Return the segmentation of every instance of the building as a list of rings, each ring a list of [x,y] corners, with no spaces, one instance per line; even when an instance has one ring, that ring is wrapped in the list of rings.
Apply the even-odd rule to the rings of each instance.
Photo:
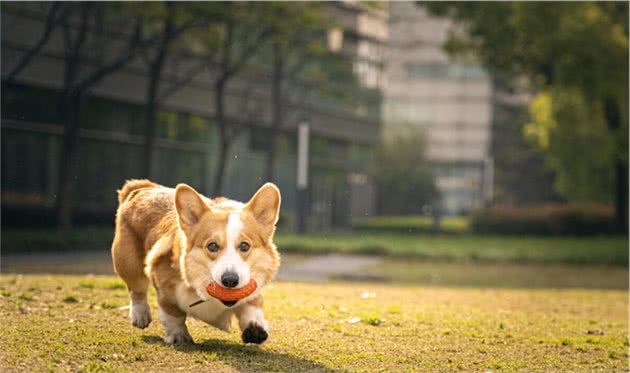
[[[296,196],[295,179],[296,125],[305,118],[311,125],[310,189],[309,226],[314,230],[348,225],[354,208],[350,204],[353,180],[364,180],[357,176],[365,173],[371,149],[379,140],[381,132],[381,95],[379,89],[382,72],[382,57],[371,50],[381,50],[385,42],[386,32],[369,33],[375,21],[381,29],[387,29],[386,19],[357,3],[332,3],[326,6],[328,15],[344,22],[337,22],[331,37],[337,37],[342,57],[352,66],[357,84],[341,82],[297,80],[286,97],[275,175],[283,194],[282,220],[286,223],[292,222]],[[12,83],[5,82],[4,77],[36,43],[42,33],[51,3],[13,3],[2,10],[2,199],[3,215],[33,209],[36,219],[28,218],[28,223],[48,223],[46,216],[55,203],[60,151],[63,128],[58,108],[62,84],[64,55],[63,34],[59,27],[53,30],[49,41]],[[115,191],[126,179],[139,177],[143,139],[143,105],[146,100],[147,68],[141,58],[136,58],[123,68],[109,75],[91,90],[85,115],[79,131],[79,170],[75,176],[77,216],[104,216],[101,220],[111,221],[116,203]],[[161,102],[154,168],[154,180],[169,186],[183,181],[209,194],[215,172],[216,140],[213,119],[215,111],[212,92],[213,70],[210,68]],[[270,117],[270,66],[260,57],[229,85],[227,97],[227,119],[246,123],[230,150],[224,189],[227,196],[242,200],[248,198],[263,181],[263,169]],[[86,42],[90,47],[80,67],[89,71],[106,53],[114,53],[121,45],[121,36],[114,24],[125,20],[114,20],[104,32],[89,32]],[[183,68],[199,63],[189,51],[180,51],[166,62],[164,86],[175,84]],[[3,223],[19,222],[18,216]],[[70,27],[76,29],[79,24],[71,23]]]
[[[491,78],[479,65],[452,61],[442,48],[451,25],[449,20],[428,15],[424,9],[411,2],[390,2],[389,7],[389,47],[386,59],[386,72],[387,82],[383,91],[383,131],[386,139],[407,131],[424,131],[428,144],[428,156],[433,165],[437,185],[442,197],[442,208],[451,215],[469,211],[484,204],[492,196],[492,161],[490,150],[493,98]]]

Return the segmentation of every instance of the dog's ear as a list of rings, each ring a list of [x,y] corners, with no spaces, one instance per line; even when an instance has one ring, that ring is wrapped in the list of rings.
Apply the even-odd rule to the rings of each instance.
[[[209,208],[198,193],[191,187],[186,184],[178,184],[175,193],[175,204],[181,227],[187,229],[188,229],[199,221],[202,215],[209,210]]]
[[[276,185],[272,183],[266,183],[259,189],[246,205],[246,209],[250,211],[259,223],[266,226],[275,226],[278,220],[281,201],[281,197],[280,192]]]

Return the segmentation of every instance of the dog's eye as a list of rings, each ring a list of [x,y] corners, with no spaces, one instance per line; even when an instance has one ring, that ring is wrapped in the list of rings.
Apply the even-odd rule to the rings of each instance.
[[[208,250],[211,252],[217,252],[220,248],[220,246],[215,242],[210,242],[208,245]]]
[[[250,249],[250,245],[246,242],[245,243],[244,241],[239,244],[239,248],[241,252],[246,252]]]

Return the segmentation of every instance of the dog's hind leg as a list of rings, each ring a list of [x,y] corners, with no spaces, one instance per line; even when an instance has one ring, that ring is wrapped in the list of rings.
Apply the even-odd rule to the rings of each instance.
[[[130,311],[130,316],[133,326],[143,329],[147,327],[151,321],[151,314],[150,307],[147,301],[147,292],[150,282],[144,271],[144,250],[142,242],[138,239],[134,232],[127,227],[124,222],[119,221],[117,227],[112,247],[112,254],[114,270],[125,282],[128,288],[131,300]]]

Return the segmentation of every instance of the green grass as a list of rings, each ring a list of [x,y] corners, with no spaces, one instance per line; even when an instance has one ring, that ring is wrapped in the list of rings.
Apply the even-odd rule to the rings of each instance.
[[[612,264],[622,266],[628,266],[628,241],[626,237],[530,237],[455,235],[450,236],[436,235],[374,234],[335,235],[330,234],[307,235],[279,234],[276,239],[280,251],[310,253],[337,252],[385,255],[396,257],[409,257],[458,261],[496,261],[548,263]]]
[[[628,347],[627,291],[602,290],[535,290],[415,287],[409,286],[399,287],[371,284],[329,284],[272,283],[265,291],[266,314],[271,326],[269,341],[260,347],[241,345],[237,327],[230,333],[224,333],[195,320],[187,321],[196,345],[168,346],[161,341],[162,329],[156,320],[146,330],[133,329],[126,315],[128,310],[113,306],[127,303],[126,290],[109,287],[112,277],[92,277],[93,288],[81,286],[86,277],[52,276],[0,276],[0,314],[7,326],[0,335],[0,371],[214,371],[409,371],[423,370],[436,371],[623,371],[627,369]],[[70,292],[79,300],[75,303],[63,302]],[[155,296],[151,291],[150,302],[156,319]],[[22,299],[18,294],[30,296],[31,300]]]
[[[378,216],[366,218],[354,219],[352,223],[353,230],[364,231],[390,233],[432,232],[433,228],[433,218],[429,216],[406,215],[408,216]],[[468,218],[459,216],[448,216],[440,219],[440,231],[450,233],[463,233],[468,231],[469,227],[469,223]]]
[[[430,286],[487,287],[516,288],[579,288],[602,289],[628,289],[628,269],[620,266],[590,265],[545,264],[449,262],[440,262],[394,258],[383,258],[380,263],[362,270],[358,278],[334,276],[338,279],[362,280],[361,276],[368,279],[378,279],[391,283]]]
[[[281,252],[312,254],[332,252],[385,255],[395,257],[411,257],[423,259],[458,261],[467,261],[557,263],[610,264],[628,267],[628,238],[623,236],[581,237],[540,237],[490,236],[466,234],[447,235],[375,233],[334,234],[328,233],[301,235],[279,232],[275,239]],[[76,249],[85,250],[109,250],[113,236],[113,228],[84,228],[71,231],[41,230],[2,230],[2,247],[3,253],[42,251],[56,251]]]

